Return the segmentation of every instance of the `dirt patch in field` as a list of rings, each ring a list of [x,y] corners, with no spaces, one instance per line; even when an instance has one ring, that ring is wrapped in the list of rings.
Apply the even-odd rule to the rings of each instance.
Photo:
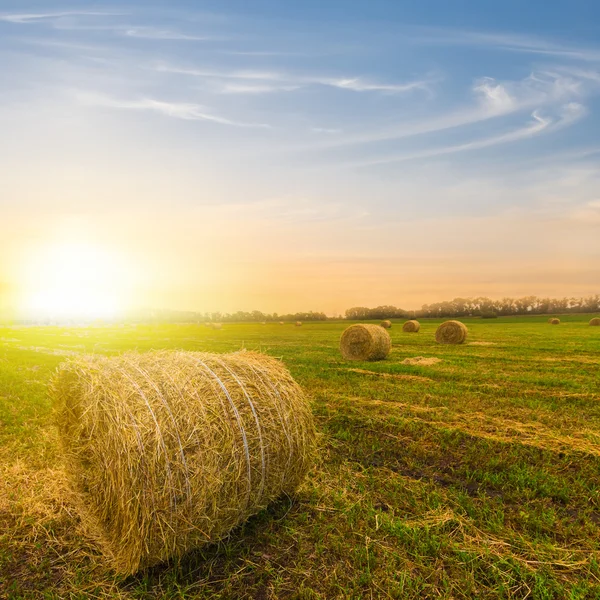
[[[407,365],[430,366],[442,362],[442,359],[435,357],[427,357],[417,356],[419,357],[407,358],[402,361],[402,364]]]
[[[340,369],[344,371],[349,371],[360,374],[366,375],[370,375],[388,379],[408,380],[426,382],[430,382],[434,381],[430,378],[421,376],[402,374],[394,374],[383,372],[379,372],[355,368],[348,369]]]
[[[472,342],[468,342],[468,345],[483,346],[490,346],[495,345],[495,342],[481,341],[476,341]]]

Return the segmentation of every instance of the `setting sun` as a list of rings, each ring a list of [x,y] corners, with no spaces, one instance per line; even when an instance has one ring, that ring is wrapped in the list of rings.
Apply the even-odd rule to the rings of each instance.
[[[50,319],[79,319],[112,318],[124,309],[126,283],[122,265],[115,254],[90,243],[79,241],[56,242],[38,248],[28,259],[24,270],[21,309],[26,315]]]

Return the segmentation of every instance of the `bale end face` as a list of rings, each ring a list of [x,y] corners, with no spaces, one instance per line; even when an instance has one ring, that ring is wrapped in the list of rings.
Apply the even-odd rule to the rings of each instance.
[[[348,360],[355,360],[372,361],[383,360],[388,356],[391,349],[391,339],[388,332],[380,326],[371,324],[356,324],[349,327],[344,331],[340,340],[340,349],[343,357]]]
[[[452,320],[442,323],[436,330],[435,338],[438,343],[445,344],[462,344],[466,339],[468,331],[467,327],[461,322]]]
[[[409,332],[414,333],[419,332],[420,328],[420,323],[416,320],[409,320],[403,324],[403,332]]]
[[[90,534],[97,539],[116,572],[127,575],[224,537],[231,529],[284,493],[291,493],[301,483],[312,463],[315,447],[315,429],[310,407],[301,389],[278,360],[252,352],[218,355],[205,353],[161,351],[142,354],[130,353],[116,357],[87,356],[61,365],[51,386],[59,432],[70,478],[80,500],[78,508]]]

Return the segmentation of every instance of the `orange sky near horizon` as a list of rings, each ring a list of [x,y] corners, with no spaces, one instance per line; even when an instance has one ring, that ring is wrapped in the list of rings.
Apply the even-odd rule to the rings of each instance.
[[[197,210],[193,215],[120,213],[89,216],[49,217],[38,222],[28,217],[14,217],[13,233],[1,239],[0,310],[25,317],[30,307],[26,296],[44,284],[42,275],[56,267],[51,261],[66,262],[55,250],[65,244],[76,254],[85,253],[74,274],[63,268],[67,298],[77,294],[77,281],[85,270],[94,287],[80,300],[89,304],[108,289],[116,294],[118,310],[143,308],[232,312],[239,310],[257,310],[282,313],[311,310],[337,315],[351,307],[391,304],[408,309],[456,297],[485,296],[494,297],[534,295],[554,297],[591,295],[599,292],[600,267],[589,251],[596,243],[597,221],[575,217],[525,219],[517,213],[493,218],[418,219],[386,223],[370,223],[341,216],[324,221],[278,220],[246,212],[239,206],[236,220],[216,209]],[[88,273],[99,271],[96,279]]]

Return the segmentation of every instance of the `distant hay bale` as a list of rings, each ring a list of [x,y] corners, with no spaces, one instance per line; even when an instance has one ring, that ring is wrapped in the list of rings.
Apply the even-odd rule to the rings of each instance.
[[[388,332],[380,326],[371,324],[356,324],[349,327],[343,332],[340,342],[340,349],[344,358],[350,360],[360,360],[373,361],[385,359],[388,355],[391,349],[391,340]]]
[[[304,394],[280,361],[258,353],[242,352],[226,355],[177,351],[130,353],[115,357],[87,356],[60,365],[50,387],[67,468],[84,524],[103,549],[116,572],[129,574],[224,537],[232,529],[282,494],[293,492],[304,478],[314,459],[315,431],[310,407]]]
[[[560,319],[556,318],[550,318],[548,322],[550,324],[555,325],[559,325],[560,323]]]
[[[600,326],[600,317],[594,317],[589,321],[589,325],[592,326]]]
[[[417,333],[420,329],[420,323],[416,320],[409,320],[404,323],[402,328],[403,332],[412,332]]]
[[[222,328],[222,323],[213,323],[212,326],[213,329],[217,330],[221,330]]]
[[[386,329],[388,329],[392,327],[392,322],[389,320],[383,320],[380,324],[380,326]]]
[[[467,327],[461,322],[453,320],[449,320],[441,324],[436,331],[435,338],[438,343],[445,344],[462,344],[466,339],[468,331]]]
[[[284,321],[280,321],[279,324],[281,325],[285,325],[285,322]]]
[[[295,324],[296,327],[298,327],[302,326],[302,322],[301,321],[297,321]]]

